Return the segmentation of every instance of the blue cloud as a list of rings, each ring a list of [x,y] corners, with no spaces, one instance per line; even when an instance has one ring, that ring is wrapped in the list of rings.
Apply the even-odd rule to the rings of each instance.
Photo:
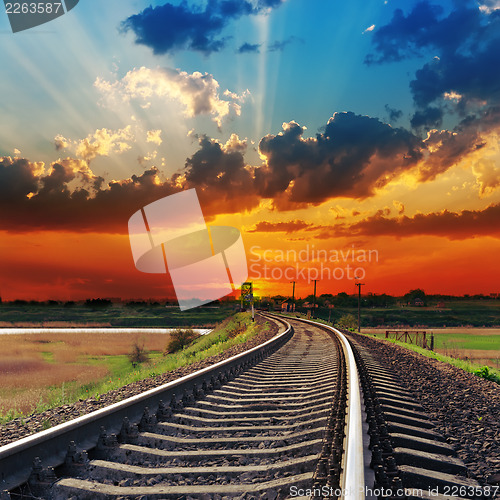
[[[138,14],[128,17],[121,25],[122,32],[132,31],[135,35],[135,42],[149,47],[158,55],[175,52],[181,50],[193,50],[208,54],[219,51],[225,46],[226,39],[221,36],[221,32],[231,21],[243,16],[255,14],[277,7],[281,4],[283,0],[259,0],[256,4],[245,0],[209,0],[204,10],[189,6],[184,2],[179,5],[174,5],[170,3],[155,7],[148,7]]]
[[[500,104],[500,88],[498,84],[500,77],[500,10],[480,9],[477,4],[466,0],[454,3],[454,7],[449,13],[445,13],[442,7],[425,0],[418,2],[406,16],[401,9],[396,9],[390,23],[377,29],[372,40],[376,52],[367,56],[365,60],[366,64],[379,64],[399,61],[411,57],[419,56],[434,57],[415,73],[415,78],[410,84],[413,99],[417,109],[412,119],[412,126],[428,128],[439,126],[445,113],[450,112],[457,113],[461,116],[478,113],[485,108]]]
[[[270,52],[275,51],[283,51],[287,45],[294,42],[295,41],[299,41],[304,42],[301,39],[292,35],[286,39],[282,41],[276,41],[273,43],[269,45],[268,49]]]
[[[259,53],[260,51],[260,44],[255,44],[245,43],[241,45],[237,51],[237,52],[241,54],[244,53]]]

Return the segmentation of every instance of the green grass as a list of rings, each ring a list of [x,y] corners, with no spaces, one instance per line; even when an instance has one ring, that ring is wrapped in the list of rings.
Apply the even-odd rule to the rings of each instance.
[[[210,307],[200,307],[187,311],[182,311],[177,307],[163,305],[158,303],[135,305],[115,304],[105,307],[93,307],[81,304],[76,304],[71,307],[66,307],[62,304],[55,305],[33,304],[18,304],[5,302],[0,304],[0,323],[4,326],[21,322],[29,326],[36,327],[48,322],[68,323],[68,327],[73,323],[81,325],[101,323],[114,327],[157,327],[161,328],[178,327],[197,327],[212,326],[233,314],[235,305],[225,303]]]
[[[103,356],[89,358],[85,361],[91,364],[106,364],[110,373],[105,379],[81,386],[74,383],[68,383],[58,387],[50,387],[49,397],[37,404],[36,413],[92,397],[99,399],[102,394],[131,383],[153,377],[193,363],[218,354],[237,344],[243,343],[269,327],[268,322],[263,327],[257,328],[257,322],[252,322],[249,313],[238,313],[223,323],[209,334],[198,338],[192,345],[179,352],[165,355],[160,352],[149,352],[149,361],[133,368],[127,355]],[[15,418],[23,417],[23,414],[14,410],[9,410],[0,415],[0,423],[5,423]],[[242,326],[246,326],[244,331],[234,337],[234,332]]]
[[[459,349],[482,350],[500,351],[500,333],[498,334],[483,335],[479,330],[477,333],[434,333],[434,349],[444,349],[448,347],[452,344]],[[368,335],[377,337],[378,338],[385,338],[385,331],[378,333],[369,333]],[[430,339],[430,329],[428,332],[429,337]]]
[[[446,347],[450,342],[457,343],[457,347],[461,349],[500,351],[500,333],[491,335],[471,334],[455,334],[438,333],[434,334],[435,340],[435,347],[437,349]]]

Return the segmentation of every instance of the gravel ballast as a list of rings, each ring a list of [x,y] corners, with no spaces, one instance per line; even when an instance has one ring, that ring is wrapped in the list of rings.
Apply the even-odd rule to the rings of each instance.
[[[275,336],[278,332],[278,325],[269,321],[267,330],[254,336],[246,342],[235,345],[219,354],[189,365],[184,366],[158,376],[135,382],[101,395],[99,399],[90,398],[22,418],[17,418],[5,424],[0,427],[0,447],[35,433],[92,412],[146,391],[190,374],[241,353],[261,344]],[[267,321],[260,316],[256,316],[257,323],[262,325]]]
[[[476,480],[482,484],[500,484],[500,385],[443,362],[423,356],[413,351],[386,341],[372,338],[365,335],[351,334],[355,340],[369,350],[383,366],[391,369],[398,378],[402,386],[411,391],[436,425],[437,429],[456,450],[458,455],[465,463]]]

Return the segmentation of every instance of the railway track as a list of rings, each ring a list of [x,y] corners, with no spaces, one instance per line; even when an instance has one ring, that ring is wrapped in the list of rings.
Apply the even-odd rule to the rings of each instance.
[[[230,499],[333,498],[364,499],[368,486],[370,498],[423,498],[420,492],[412,494],[406,490],[428,481],[439,486],[451,485],[475,488],[478,484],[460,476],[467,471],[439,436],[433,434],[432,427],[408,393],[397,386],[397,381],[365,351],[334,329],[302,320],[274,319],[281,324],[281,333],[263,345],[196,373],[62,425],[0,448],[0,476],[4,492],[0,499],[35,498],[55,500],[120,499]],[[456,498],[481,498],[470,490]],[[429,474],[436,468],[444,467],[448,474]],[[365,475],[369,463],[374,471]],[[414,459],[420,467],[411,466]]]

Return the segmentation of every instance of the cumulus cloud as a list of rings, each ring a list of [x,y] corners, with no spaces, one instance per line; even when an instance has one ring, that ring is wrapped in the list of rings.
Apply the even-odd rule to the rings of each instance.
[[[123,180],[113,180],[104,186],[104,179],[94,174],[86,162],[82,160],[68,158],[54,162],[46,169],[43,163],[29,161],[25,159],[14,159],[6,157],[0,159],[0,209],[2,213],[0,228],[15,231],[50,229],[62,229],[72,231],[94,231],[127,233],[127,220],[132,213],[148,203],[179,190],[175,185],[175,177],[166,181],[161,180],[157,169],[151,168],[139,176],[135,175]]]
[[[227,100],[222,98],[219,89],[219,84],[212,74],[196,72],[191,74],[177,69],[161,68],[153,69],[142,67],[130,71],[120,80],[112,82],[97,78],[94,85],[110,103],[117,102],[127,102],[134,98],[145,104],[149,104],[153,98],[168,99],[179,102],[184,109],[185,115],[189,117],[200,115],[210,115],[220,128],[223,119],[233,112],[238,116],[242,111],[239,103],[248,95],[248,91],[241,95],[226,91],[222,94]]]
[[[261,140],[259,147],[260,154],[266,159],[266,164],[255,171],[256,184],[261,194],[266,197],[273,197],[288,190],[290,200],[296,202],[320,203],[331,197],[344,196],[362,198],[372,195],[376,188],[382,187],[401,172],[415,165],[420,157],[420,140],[406,130],[389,126],[374,118],[347,113],[336,113],[328,122],[323,133],[317,134],[315,138],[303,138],[304,128],[294,122],[284,124],[283,131],[276,135],[268,135]]]
[[[256,207],[260,201],[255,189],[252,170],[246,163],[243,155],[245,143],[240,140],[234,133],[225,145],[205,136],[199,138],[199,149],[191,157],[186,160],[185,171],[185,188],[196,188],[205,211],[210,214],[219,213],[236,213]]]
[[[398,214],[401,215],[403,214],[405,210],[405,206],[402,202],[395,200],[393,202],[394,207],[398,210]]]
[[[248,144],[247,139],[240,139],[237,134],[233,133],[225,144],[223,148],[224,152],[238,152],[245,153],[247,149]]]
[[[147,131],[147,142],[150,142],[155,144],[160,145],[162,144],[162,140],[161,135],[162,131],[159,129],[157,130],[153,130]]]
[[[131,149],[131,144],[134,140],[134,136],[131,129],[131,125],[115,131],[105,128],[96,130],[93,134],[89,134],[85,139],[73,141],[65,138],[61,135],[56,136],[55,141],[56,150],[72,148],[77,156],[89,162],[99,156],[108,156],[112,153],[120,154]]]
[[[55,149],[59,151],[65,149],[69,147],[70,143],[70,142],[60,134],[55,137],[54,141]]]
[[[183,2],[178,5],[167,3],[154,7],[150,6],[139,13],[128,17],[121,25],[122,32],[134,32],[136,43],[150,47],[155,54],[173,53],[180,50],[191,50],[200,52],[207,55],[213,52],[217,52],[224,48],[227,39],[220,35],[224,28],[232,21],[244,16],[266,13],[280,5],[283,0],[209,0],[204,8],[192,7]]]
[[[139,164],[143,167],[146,163],[147,162],[154,160],[157,158],[158,152],[156,151],[152,151],[143,156],[139,156],[138,159]]]
[[[496,162],[492,159],[488,158],[483,158],[474,163],[472,170],[477,179],[480,189],[480,196],[487,196],[500,187],[500,170],[498,166],[498,162]]]
[[[479,119],[464,120],[456,131],[431,130],[424,140],[404,129],[391,127],[377,119],[350,113],[335,113],[320,132],[311,137],[305,137],[305,127],[293,121],[283,124],[282,132],[265,136],[259,143],[260,165],[248,165],[245,159],[248,141],[233,133],[225,142],[192,134],[198,141],[198,149],[186,160],[184,170],[167,178],[155,167],[149,168],[140,175],[108,182],[93,173],[88,163],[96,156],[126,149],[127,128],[116,131],[100,130],[81,141],[66,141],[80,157],[61,159],[49,165],[18,158],[0,157],[0,209],[2,213],[1,228],[20,230],[30,227],[101,231],[126,231],[126,222],[131,214],[146,204],[180,190],[196,188],[206,216],[226,213],[239,213],[256,208],[265,200],[270,200],[270,207],[279,211],[296,210],[337,198],[366,198],[407,172],[418,182],[427,182],[466,159],[473,168],[481,194],[485,196],[498,189],[500,182],[496,166],[498,135],[488,132],[499,119],[491,110]],[[417,227],[418,218],[390,220],[391,207],[386,207],[371,220],[384,228]],[[155,158],[156,150],[138,158],[141,165]],[[366,219],[353,228],[360,233],[366,230]],[[405,205],[394,201],[394,206],[402,216]],[[254,230],[276,229],[285,227],[261,225]],[[339,219],[352,213],[340,213],[336,210]],[[468,216],[464,211],[459,220],[465,221]],[[447,214],[452,225],[456,219]],[[478,123],[486,130],[483,134]]]
[[[482,210],[464,210],[460,212],[452,212],[445,210],[441,212],[425,214],[417,214],[412,217],[403,216],[395,218],[387,218],[384,214],[380,213],[354,224],[335,226],[334,231],[339,236],[393,236],[398,237],[425,235],[442,236],[452,240],[459,239],[466,239],[481,236],[491,236],[500,237],[500,227],[498,223],[500,216],[500,204],[493,204]]]
[[[495,2],[489,1],[480,6],[471,0],[455,1],[449,13],[445,13],[443,7],[424,0],[419,2],[406,14],[400,9],[396,9],[390,23],[375,30],[372,42],[376,51],[364,60],[368,64],[393,62],[416,56],[434,57],[423,65],[416,73],[410,87],[417,110],[412,119],[412,127],[428,129],[440,126],[445,113],[453,112],[463,116],[474,115],[488,107],[500,105],[500,89],[497,83],[500,78],[500,16]]]
[[[480,11],[486,13],[486,14],[490,14],[498,10],[500,10],[500,1],[498,0],[487,0],[482,2],[479,6]]]

